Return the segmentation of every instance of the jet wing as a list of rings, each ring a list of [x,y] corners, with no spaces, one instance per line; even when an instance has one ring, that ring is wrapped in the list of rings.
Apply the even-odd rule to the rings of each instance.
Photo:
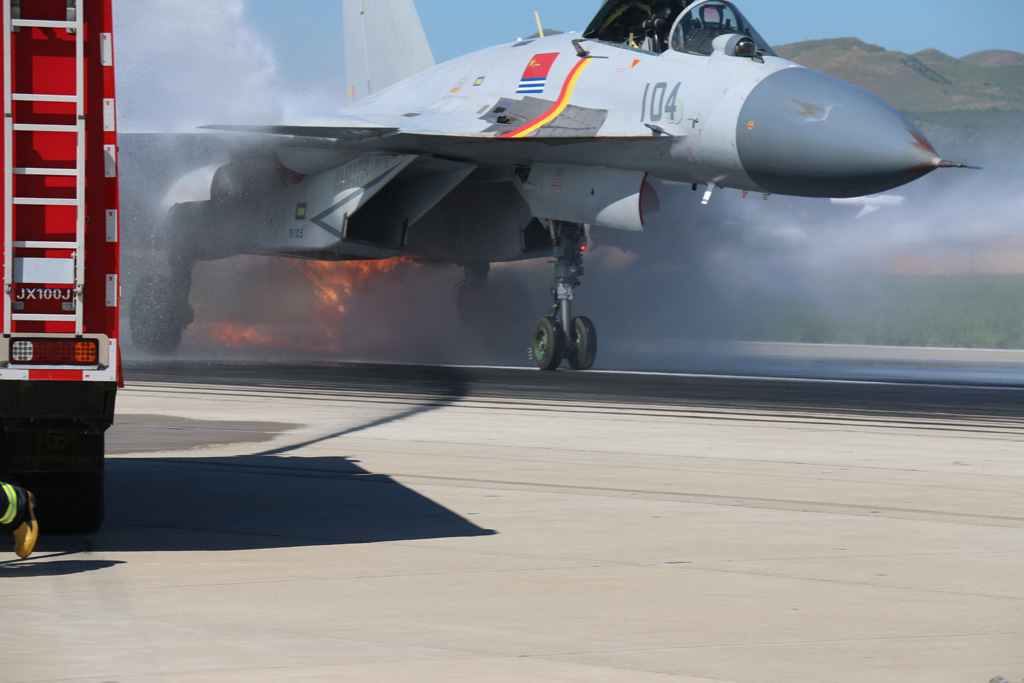
[[[679,139],[652,129],[647,135],[625,136],[599,136],[594,129],[583,130],[563,129],[554,135],[506,136],[493,132],[446,132],[433,125],[415,127],[379,126],[331,126],[321,125],[299,126],[210,126],[215,130],[258,135],[267,144],[276,137],[282,142],[278,147],[282,160],[289,168],[306,173],[311,171],[295,162],[301,158],[306,165],[313,148],[322,147],[327,161],[316,170],[325,170],[330,164],[330,150],[337,154],[415,155],[449,160],[481,167],[527,167],[542,163],[606,166],[643,171],[653,171],[648,165],[650,158],[672,158],[672,146]],[[301,156],[287,155],[286,149],[291,149]]]
[[[658,173],[649,164],[651,158],[672,159],[672,146],[680,139],[654,129],[647,130],[645,135],[602,135],[599,131],[604,116],[575,111],[562,122],[556,121],[541,131],[529,130],[531,119],[511,119],[511,123],[500,121],[468,121],[463,117],[430,112],[393,126],[394,119],[375,125],[352,119],[338,121],[350,125],[330,125],[324,120],[305,125],[234,126],[230,125],[209,126],[213,130],[251,134],[270,145],[275,137],[282,142],[277,146],[282,162],[289,168],[304,173],[328,169],[333,161],[332,154],[410,155],[449,160],[484,168],[530,167],[542,163],[599,166]],[[309,165],[314,148],[321,148],[325,160]],[[526,135],[512,135],[527,130]]]
[[[212,125],[202,127],[211,130],[281,136],[287,136],[337,140],[342,142],[364,140],[389,136],[400,132],[400,128],[390,127],[368,126],[300,126],[278,125],[265,126],[247,125]]]
[[[269,126],[247,125],[212,125],[202,127],[209,130],[278,136],[337,140],[342,143],[351,142],[360,142],[397,136],[437,137],[446,137],[455,140],[472,140],[479,141],[499,139],[509,139],[504,136],[487,134],[469,134],[447,133],[440,130],[411,130],[395,127],[366,127],[273,125]],[[523,140],[538,140],[550,142],[560,139],[570,139],[576,142],[583,140],[632,139],[649,139],[663,134],[653,128],[651,134],[636,136],[617,136],[609,137],[590,135],[569,135],[526,137],[516,139]],[[359,149],[366,149],[361,144]]]

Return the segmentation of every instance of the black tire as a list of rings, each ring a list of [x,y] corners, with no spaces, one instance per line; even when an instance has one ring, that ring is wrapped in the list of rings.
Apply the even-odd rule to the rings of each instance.
[[[580,316],[572,320],[572,341],[568,356],[569,365],[575,370],[588,370],[592,368],[595,362],[597,353],[597,335],[595,326],[589,318]]]
[[[42,533],[89,533],[97,531],[104,520],[104,475],[100,473],[28,473],[15,476],[21,486],[35,494],[37,519]]]
[[[548,317],[542,317],[537,323],[534,330],[532,341],[532,349],[534,358],[539,368],[544,371],[555,371],[562,362],[565,346],[565,334],[560,323]]]
[[[154,353],[173,353],[179,347],[185,330],[192,321],[194,316],[187,300],[187,293],[181,294],[172,284],[170,278],[158,275],[150,275],[145,277],[134,287],[129,312],[131,334],[134,344],[143,351]]]
[[[36,502],[36,515],[43,533],[91,533],[99,528],[104,518],[104,452],[105,434],[99,433],[64,432],[57,430],[50,432],[18,431],[2,434],[7,466],[12,464],[11,452],[18,451],[30,462],[53,465],[54,459],[63,459],[69,464],[79,467],[80,471],[30,472],[18,471],[16,467],[9,475],[0,476],[32,492]]]

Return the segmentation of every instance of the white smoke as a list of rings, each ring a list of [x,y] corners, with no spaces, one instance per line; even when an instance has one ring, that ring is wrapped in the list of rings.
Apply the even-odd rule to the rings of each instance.
[[[782,211],[765,211],[749,204],[742,204],[744,220],[751,227],[767,230],[788,226],[805,234],[799,252],[790,252],[784,259],[786,269],[796,266],[805,271],[827,276],[845,271],[884,270],[910,260],[933,261],[935,269],[950,273],[962,273],[974,267],[979,272],[1024,273],[1024,264],[1004,265],[983,262],[969,263],[971,253],[989,252],[1024,236],[1024,183],[997,165],[982,171],[958,170],[940,170],[930,177],[889,193],[907,198],[901,207],[884,207],[875,213],[860,219],[858,207],[831,207],[821,202],[825,209],[799,225],[800,205],[813,205],[809,202],[789,202]],[[748,276],[766,266],[770,269],[778,267],[778,261],[753,255],[741,268]],[[1020,248],[1014,243],[1014,254]]]
[[[128,132],[181,132],[214,123],[267,124],[279,122],[283,109],[274,54],[246,21],[244,0],[115,0],[114,5],[118,106],[121,130]]]

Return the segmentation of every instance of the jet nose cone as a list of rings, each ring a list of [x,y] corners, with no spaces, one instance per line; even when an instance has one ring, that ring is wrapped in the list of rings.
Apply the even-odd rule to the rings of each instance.
[[[742,109],[737,128],[737,145],[740,161],[749,176],[768,192],[809,197],[857,197],[886,191],[920,178],[935,169],[941,161],[934,149],[912,123],[885,102],[865,91],[823,74],[805,68],[789,68],[771,75],[753,89]]]

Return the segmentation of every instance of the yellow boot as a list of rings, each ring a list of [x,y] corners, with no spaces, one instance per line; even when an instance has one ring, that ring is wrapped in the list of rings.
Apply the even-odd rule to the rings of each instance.
[[[30,492],[26,491],[27,499],[27,513],[26,518],[20,526],[13,530],[15,541],[15,551],[18,556],[23,559],[28,558],[33,551],[38,537],[38,525],[34,511],[34,495]]]

